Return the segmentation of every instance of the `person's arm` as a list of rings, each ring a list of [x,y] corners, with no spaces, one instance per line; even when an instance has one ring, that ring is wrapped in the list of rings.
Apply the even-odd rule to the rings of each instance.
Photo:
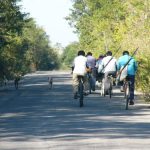
[[[86,70],[87,72],[91,72],[91,69],[89,65],[88,66],[88,62],[86,62]]]

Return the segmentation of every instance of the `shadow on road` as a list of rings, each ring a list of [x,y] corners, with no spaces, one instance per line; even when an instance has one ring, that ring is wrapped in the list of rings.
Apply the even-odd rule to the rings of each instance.
[[[82,108],[79,107],[79,101],[72,99],[72,93],[71,78],[69,74],[61,74],[59,75],[55,75],[54,81],[54,85],[53,89],[49,90],[48,85],[47,76],[34,76],[26,77],[24,84],[24,86],[17,91],[7,91],[7,95],[2,95],[3,102],[0,106],[0,139],[11,139],[11,141],[20,141],[29,140],[34,138],[45,139],[55,139],[64,140],[64,138],[68,140],[76,140],[82,138],[98,138],[100,137],[109,139],[130,137],[131,138],[150,138],[150,122],[146,120],[150,118],[149,110],[145,109],[137,109],[136,105],[127,111],[125,109],[125,103],[123,99],[122,94],[116,92],[111,100],[107,97],[101,97],[96,90],[96,92],[88,96],[84,99],[85,106]]]

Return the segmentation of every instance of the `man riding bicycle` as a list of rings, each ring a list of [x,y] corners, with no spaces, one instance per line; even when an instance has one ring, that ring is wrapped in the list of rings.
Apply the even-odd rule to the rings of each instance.
[[[117,68],[116,59],[112,56],[112,52],[111,51],[107,51],[106,56],[107,57],[104,57],[100,66],[101,66],[101,70],[99,66],[99,71],[102,70],[100,71],[104,74],[104,78],[102,80],[101,94],[105,96],[105,94],[109,94],[111,99],[112,89],[112,87],[114,83],[114,78],[116,78],[116,74]]]
[[[128,51],[124,51],[123,54],[124,55],[120,57],[117,62],[117,70],[120,71],[122,67],[123,67],[127,64],[127,78],[130,82],[131,83],[130,90],[129,88],[130,92],[129,103],[130,105],[134,105],[134,90],[135,76],[137,69],[137,64],[136,60],[132,57],[130,56]],[[127,63],[128,61],[129,61],[128,65]]]
[[[103,58],[101,65],[101,70],[99,67],[99,71],[100,69],[104,74],[104,78],[107,79],[108,75],[113,75],[115,78],[117,69],[117,64],[116,59],[112,56],[112,52],[110,51],[109,50],[106,54],[106,57]]]
[[[85,91],[87,87],[86,83],[87,85],[87,78],[86,74],[88,70],[89,72],[89,69],[87,65],[87,58],[85,56],[85,52],[83,50],[79,50],[81,51],[78,51],[78,55],[79,56],[75,57],[74,62],[73,79],[73,86],[74,98],[77,99],[78,85],[79,85],[78,76],[83,76],[84,85],[84,89]],[[85,94],[87,94],[86,92]]]
[[[96,75],[96,68],[95,67],[96,63],[96,59],[93,57],[91,52],[88,52],[87,55],[87,64],[88,66],[91,70],[92,71],[88,74],[90,75],[89,78],[90,76],[92,80],[92,84],[91,82],[92,86],[91,84],[92,87],[92,90],[95,91]]]

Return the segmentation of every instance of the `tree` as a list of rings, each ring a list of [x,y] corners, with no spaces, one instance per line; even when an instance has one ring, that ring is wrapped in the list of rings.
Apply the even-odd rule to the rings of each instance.
[[[77,53],[79,49],[79,43],[75,42],[70,44],[66,47],[65,47],[62,57],[62,63],[63,61],[64,65],[72,67],[71,66],[73,62],[73,60],[77,55]]]
[[[21,13],[20,8],[21,7],[17,5],[17,2],[19,2],[19,0],[7,0],[3,1],[1,0],[0,3],[0,43],[0,68],[1,66],[0,73],[0,78],[2,78],[7,75],[8,77],[12,74],[14,66],[14,62],[16,61],[16,57],[15,44],[19,42],[19,38],[18,37],[21,33],[24,26],[27,20],[26,18],[26,14]]]
[[[5,75],[8,79],[13,78],[16,73],[23,74],[32,70],[31,65],[35,70],[39,70],[43,69],[45,70],[57,68],[59,67],[59,59],[55,50],[50,45],[49,37],[47,35],[44,30],[36,25],[35,21],[26,14],[22,13],[20,10],[21,7],[17,3],[21,0],[6,0],[4,1],[0,0],[0,42],[1,40],[0,47],[0,80],[4,78]]]
[[[27,49],[25,56],[26,54],[26,59],[29,63],[31,65],[35,67],[34,70],[40,70],[44,69],[45,70],[54,69],[55,67],[58,68],[59,64],[59,60],[56,50],[55,52],[55,48],[52,48],[50,45],[50,41],[48,36],[44,30],[40,27],[38,27],[34,21],[35,20],[33,20],[28,23],[26,28],[24,28],[23,35],[25,41],[28,41],[28,51]]]
[[[116,0],[92,0],[94,1],[88,0],[73,0],[73,8],[70,15],[66,18],[73,27],[74,25],[76,32],[79,36],[79,43],[81,47],[87,51],[91,50],[96,57],[100,53],[104,53],[108,50],[112,50],[113,53],[121,45],[121,49],[117,55],[118,58],[122,54],[122,50],[123,51],[128,49],[131,54],[137,46],[140,50],[136,56],[140,62],[139,73],[137,79],[139,82],[139,87],[145,87],[141,89],[146,90],[146,84],[150,85],[149,66],[148,68],[146,64],[150,65],[148,60],[150,59],[149,48],[150,50],[150,44],[149,46],[150,40],[149,36],[150,34],[150,0],[128,0],[124,1]],[[147,90],[150,91],[150,88]]]

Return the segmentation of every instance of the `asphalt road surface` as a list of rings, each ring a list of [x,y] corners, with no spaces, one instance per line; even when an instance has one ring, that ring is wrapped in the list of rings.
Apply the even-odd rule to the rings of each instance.
[[[33,74],[29,74],[25,76],[22,84],[20,85],[18,91],[13,87],[6,89],[0,90],[0,150],[150,150],[150,105],[143,102],[138,95],[136,98],[135,106],[130,106],[129,110],[125,110],[125,101],[123,98],[123,94],[115,87],[112,99],[107,96],[105,98],[100,96],[98,89],[91,94],[85,97],[83,109],[79,107],[79,101],[73,99],[71,80],[71,74],[67,72],[54,71],[52,72],[38,72]],[[48,87],[48,76],[54,76],[54,85],[51,91]]]

